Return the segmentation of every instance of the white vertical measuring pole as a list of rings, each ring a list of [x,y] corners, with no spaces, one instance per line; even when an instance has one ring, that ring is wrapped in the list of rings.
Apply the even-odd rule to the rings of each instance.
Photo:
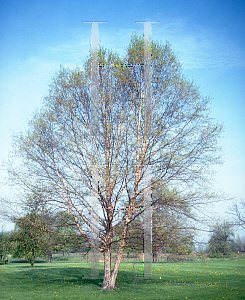
[[[151,133],[152,106],[152,80],[151,59],[151,55],[152,51],[151,46],[151,24],[160,22],[135,22],[138,23],[144,23],[144,132],[146,139]],[[151,166],[147,164],[144,168],[144,178],[143,182],[144,186],[144,277],[149,279],[152,275],[152,220],[151,197]]]
[[[144,25],[144,127],[145,125],[144,132],[147,137],[150,133],[151,117],[152,111],[151,107],[152,97],[152,91],[151,84],[152,80],[151,75],[151,23],[149,22],[145,22]]]
[[[85,23],[92,23],[91,42],[91,102],[90,109],[91,113],[90,118],[91,132],[92,138],[96,139],[99,134],[99,58],[98,54],[99,50],[99,38],[98,23],[108,23],[106,22],[82,22]],[[91,167],[92,178],[91,195],[91,223],[94,229],[98,231],[98,197],[99,199],[98,190],[98,182],[99,178],[98,173],[98,168],[96,164],[93,164]],[[91,248],[91,278],[99,278],[99,259],[100,253],[98,249],[99,245],[98,238],[97,234],[91,229],[91,238],[96,248]]]
[[[99,132],[99,112],[98,114],[99,106],[99,58],[98,54],[99,50],[99,37],[98,26],[98,22],[93,22],[92,24],[91,45],[91,108],[90,106],[91,111],[90,122],[91,126],[91,130],[94,137],[98,136]]]
[[[146,164],[145,168],[144,181],[144,189],[145,187],[144,196],[144,277],[149,278],[152,276],[152,220],[151,199],[151,166]]]
[[[96,165],[92,165],[92,179],[91,200],[91,223],[93,227],[97,230],[98,226],[98,169]],[[100,253],[98,249],[94,248],[92,248],[91,251],[91,277],[94,278],[98,278],[99,276],[99,259]],[[96,248],[97,247],[98,248],[99,245],[98,241],[98,237],[96,233],[91,229],[91,238]]]
[[[150,166],[145,165],[144,189],[145,187],[144,196],[144,277],[148,278],[152,276],[152,222],[151,199],[151,171]],[[151,80],[151,23],[147,22],[148,23],[144,23],[144,124],[145,128],[144,129],[146,137],[150,134],[151,117],[151,101],[152,97]]]

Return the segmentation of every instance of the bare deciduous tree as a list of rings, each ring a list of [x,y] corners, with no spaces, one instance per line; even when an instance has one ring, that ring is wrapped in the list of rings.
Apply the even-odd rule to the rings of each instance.
[[[91,125],[91,71],[90,58],[85,61],[84,71],[77,68],[73,70],[62,68],[53,78],[48,95],[44,99],[43,108],[35,113],[26,132],[18,134],[14,140],[16,151],[12,158],[22,159],[22,164],[17,167],[11,163],[9,170],[12,180],[18,185],[35,191],[36,185],[41,185],[45,197],[57,207],[68,210],[72,214],[78,229],[87,242],[104,254],[104,279],[102,289],[115,289],[117,275],[122,257],[129,226],[131,219],[141,214],[142,210],[134,210],[135,205],[141,207],[143,204],[140,198],[146,187],[142,183],[146,170],[145,166],[150,164],[153,177],[151,184],[155,186],[161,182],[162,186],[176,186],[185,193],[186,200],[200,199],[200,187],[204,187],[210,173],[210,166],[219,162],[217,143],[222,128],[209,117],[209,99],[201,96],[196,86],[182,75],[180,66],[168,44],[152,43],[152,94],[151,125],[148,131],[144,130],[145,123],[144,114],[144,80],[143,76],[144,52],[144,42],[142,37],[133,36],[123,58],[112,52],[100,48],[99,55],[100,63],[108,66],[99,68],[99,101],[98,106],[99,134],[93,136]],[[123,228],[119,242],[115,263],[112,271],[110,257],[115,231],[122,224]],[[91,205],[91,186],[99,196],[99,213]],[[98,191],[92,182],[93,166],[97,166],[98,180]],[[98,243],[92,238],[91,229],[96,236]],[[202,195],[202,200],[208,197],[207,193]],[[126,68],[124,64],[132,64]]]

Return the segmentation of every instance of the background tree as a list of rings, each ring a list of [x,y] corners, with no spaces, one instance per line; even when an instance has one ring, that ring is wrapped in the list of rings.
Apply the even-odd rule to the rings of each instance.
[[[35,192],[24,194],[21,203],[21,210],[14,214],[10,215],[10,219],[15,223],[15,229],[10,233],[11,241],[11,250],[13,257],[25,257],[31,265],[32,268],[34,263],[36,256],[42,257],[46,256],[47,249],[51,246],[52,237],[48,229],[52,229],[51,225],[52,226],[55,222],[55,218],[50,208],[48,208],[47,203],[42,195],[40,190],[36,189]],[[50,255],[50,251],[48,251],[49,255],[48,259],[51,263]]]
[[[22,257],[26,258],[31,265],[32,268],[36,257],[41,257],[45,256],[47,247],[47,236],[43,234],[43,230],[37,228],[44,228],[43,220],[36,214],[33,212],[28,214],[24,217],[17,219],[15,225],[15,230],[11,233],[12,249],[12,253],[13,257]],[[33,226],[34,223],[37,226]]]
[[[21,216],[17,217],[12,217],[12,219],[15,223],[15,230],[10,233],[12,242],[11,245],[12,252],[15,257],[24,257],[33,265],[36,255],[43,257],[48,255],[48,262],[51,263],[52,257],[52,253],[63,250],[69,250],[83,246],[84,239],[79,232],[72,216],[69,212],[55,209],[50,207],[40,191],[35,190],[35,193],[29,193],[25,195],[22,204],[22,212],[18,211]]]
[[[239,253],[240,252],[245,252],[245,237],[243,237],[237,236],[234,240],[232,244],[232,251],[235,251]]]
[[[63,257],[66,250],[69,258],[69,254],[71,250],[78,250],[85,249],[85,250],[89,248],[87,243],[85,242],[83,237],[77,228],[76,224],[73,217],[69,212],[65,211],[60,211],[55,214],[55,222],[53,225],[52,238],[53,240],[52,245],[56,246],[56,251],[63,251]]]
[[[153,206],[153,220],[152,218],[153,230],[152,246],[153,252],[153,261],[158,262],[158,256],[159,250],[164,250],[164,252],[171,252],[177,254],[185,254],[190,253],[194,235],[193,230],[195,227],[192,221],[196,221],[196,215],[192,208],[192,202],[176,189],[169,190],[167,187],[163,188],[161,184],[153,191],[153,199],[155,199]]]
[[[158,214],[153,214],[153,233],[152,242],[153,262],[159,262],[158,255],[160,250],[166,253],[183,254],[189,254],[191,251],[191,247],[193,244],[193,234],[186,223],[185,218],[184,220],[183,215],[176,213],[176,215],[168,209],[161,209]]]
[[[227,222],[222,222],[224,223],[214,225],[212,229],[212,235],[208,242],[207,251],[212,254],[222,254],[226,255],[227,253],[231,251],[232,244],[234,234],[232,228],[231,224]]]
[[[23,163],[17,167],[13,163],[8,167],[12,181],[26,189],[33,190],[42,183],[45,198],[56,207],[69,211],[72,215],[79,231],[90,246],[96,248],[104,254],[104,279],[102,289],[110,289],[115,287],[116,279],[126,242],[130,221],[143,213],[132,210],[121,210],[125,207],[144,206],[139,200],[146,187],[142,184],[146,170],[146,165],[150,165],[155,178],[151,183],[153,187],[161,182],[163,186],[176,186],[190,203],[200,202],[201,187],[205,187],[206,181],[210,175],[210,166],[219,162],[217,151],[217,141],[221,131],[221,125],[213,123],[209,115],[209,99],[201,96],[196,86],[182,75],[180,66],[168,44],[152,43],[152,106],[150,118],[146,120],[144,114],[145,109],[143,96],[144,80],[144,72],[142,66],[144,62],[144,38],[134,35],[130,42],[124,57],[101,48],[99,52],[99,63],[106,65],[117,65],[117,67],[99,67],[99,90],[97,110],[99,126],[97,135],[92,134],[91,119],[91,58],[86,59],[83,71],[78,68],[71,70],[62,68],[53,78],[48,95],[44,99],[43,107],[34,114],[27,131],[16,136],[14,140],[17,160],[21,158]],[[99,194],[100,213],[97,213],[91,205],[90,197],[92,182],[92,166],[96,166],[99,176],[99,186],[92,191]],[[111,272],[111,255],[114,232],[122,223],[123,229],[118,244],[117,255],[113,270]],[[202,195],[202,202],[210,198],[206,191]],[[99,225],[96,225],[90,218],[91,210]],[[92,239],[91,230],[97,235],[98,244]],[[119,67],[125,64],[138,65],[134,67]],[[148,131],[144,130],[146,123],[151,124]]]
[[[9,237],[9,233],[2,231],[0,233],[0,265],[3,264],[7,264],[8,262],[8,255],[10,254],[9,247],[10,249]]]
[[[188,202],[184,199],[177,195],[176,191],[169,192],[169,189],[162,190],[160,187],[153,189],[153,194],[152,196],[154,203],[152,207],[152,244],[153,262],[159,262],[158,254],[160,250],[163,252],[169,252],[177,254],[188,254],[191,250],[191,245],[193,242],[193,232],[194,226],[190,224],[190,220],[194,217],[191,213],[191,210]],[[129,255],[130,252],[135,251],[138,253],[142,253],[144,249],[144,221],[141,216],[140,218],[132,219],[129,225],[128,237],[127,237],[125,249]],[[118,233],[120,237],[121,232]],[[120,229],[122,232],[122,227]]]

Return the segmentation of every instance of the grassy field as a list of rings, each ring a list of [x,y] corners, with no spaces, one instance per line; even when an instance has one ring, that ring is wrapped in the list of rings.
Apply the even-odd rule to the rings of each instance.
[[[156,279],[145,279],[141,278],[144,265],[140,262],[122,262],[117,280],[117,289],[109,291],[100,291],[100,287],[102,283],[102,279],[92,280],[82,278],[90,275],[90,263],[82,262],[78,258],[61,262],[56,260],[50,264],[46,262],[36,262],[33,269],[28,263],[18,260],[13,260],[7,265],[0,266],[0,299],[15,299],[36,300],[59,299],[122,299],[128,300],[133,299],[192,299],[196,300],[203,299],[208,300],[215,299],[245,299],[245,258],[216,259],[212,259],[204,261],[184,262],[164,262],[153,265],[153,276],[162,278]],[[101,277],[103,273],[103,265],[101,262]]]

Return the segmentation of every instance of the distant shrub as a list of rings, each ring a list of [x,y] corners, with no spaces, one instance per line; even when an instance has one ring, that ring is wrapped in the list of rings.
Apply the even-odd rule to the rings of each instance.
[[[231,253],[227,252],[229,253],[224,254],[220,253],[213,253],[208,255],[209,258],[227,258],[231,257]]]
[[[194,261],[194,258],[193,257],[183,256],[179,255],[181,256],[175,255],[168,255],[167,257],[167,261],[172,262],[179,262],[190,261]]]
[[[209,254],[209,258],[223,258],[223,255],[221,254],[215,253],[211,253],[213,254]]]
[[[68,261],[68,257],[55,257],[54,260],[59,261]]]

